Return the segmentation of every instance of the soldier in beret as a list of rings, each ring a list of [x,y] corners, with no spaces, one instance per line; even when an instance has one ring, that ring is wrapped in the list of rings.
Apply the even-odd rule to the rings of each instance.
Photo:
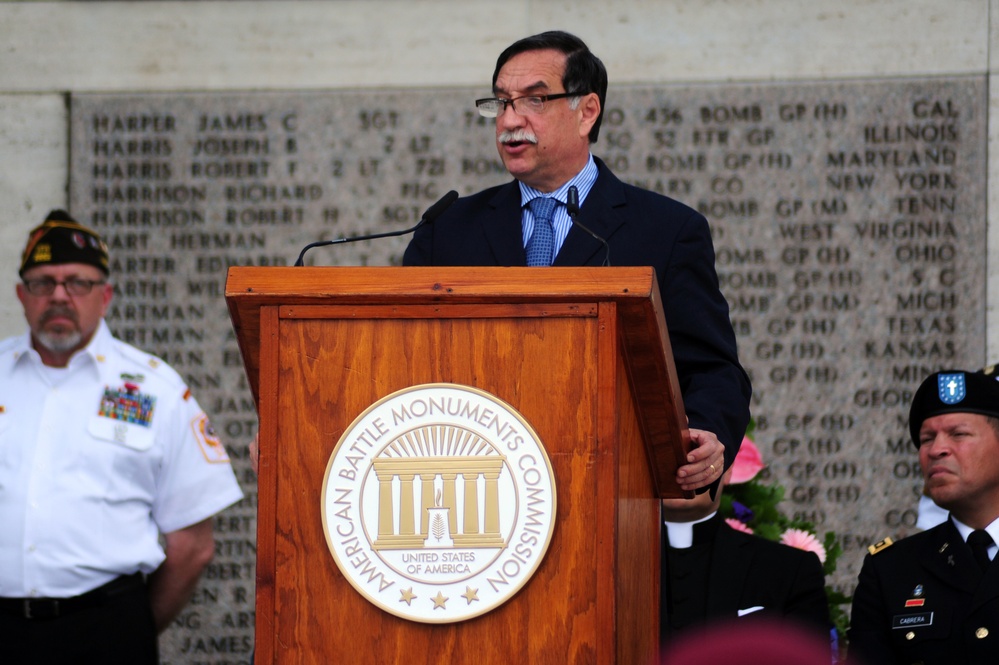
[[[112,297],[107,246],[95,232],[77,223],[65,211],[55,210],[30,235],[22,256],[17,291],[29,328],[24,335],[0,342],[0,661],[33,665],[83,664],[158,665],[157,635],[180,613],[215,551],[211,516],[242,498],[225,449],[179,375],[162,361],[114,338],[103,319]]]
[[[921,384],[914,397],[909,416],[910,434],[918,450],[927,495],[938,505],[949,511],[949,519],[937,526],[894,543],[887,539],[872,547],[863,564],[854,598],[849,636],[851,652],[876,665],[892,663],[955,664],[990,664],[999,662],[999,565],[994,562],[999,537],[999,382],[990,373],[950,370],[934,373]]]

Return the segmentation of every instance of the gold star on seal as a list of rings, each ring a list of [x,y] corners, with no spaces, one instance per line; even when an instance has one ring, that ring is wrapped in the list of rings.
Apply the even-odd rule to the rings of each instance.
[[[439,591],[436,597],[432,598],[434,605],[434,611],[438,608],[446,609],[446,602],[450,599],[443,596],[442,592]]]
[[[461,595],[466,599],[469,606],[473,601],[478,601],[479,599],[477,595],[477,589],[473,589],[470,587],[466,586],[466,593]]]
[[[412,600],[417,597],[412,591],[412,587],[401,591],[401,598],[398,600],[401,602],[405,602],[410,606]]]

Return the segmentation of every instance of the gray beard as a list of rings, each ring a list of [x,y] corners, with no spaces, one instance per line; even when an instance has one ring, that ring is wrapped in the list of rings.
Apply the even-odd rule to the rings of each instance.
[[[64,353],[76,349],[82,340],[82,335],[77,329],[59,334],[55,334],[45,331],[41,331],[35,334],[36,340],[45,348],[50,351],[58,353]]]

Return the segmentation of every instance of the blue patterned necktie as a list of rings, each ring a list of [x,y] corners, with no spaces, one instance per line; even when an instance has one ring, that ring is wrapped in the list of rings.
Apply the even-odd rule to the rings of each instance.
[[[555,244],[552,218],[556,207],[558,203],[557,199],[550,197],[538,197],[531,200],[528,204],[535,218],[534,229],[526,247],[527,261],[527,266],[548,266],[552,264]]]

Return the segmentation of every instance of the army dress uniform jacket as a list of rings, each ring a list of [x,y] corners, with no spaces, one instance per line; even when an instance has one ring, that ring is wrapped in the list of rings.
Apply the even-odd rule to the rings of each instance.
[[[943,665],[993,665],[999,662],[999,566],[994,562],[983,576],[969,548],[950,519],[934,528],[901,540],[865,558],[854,597],[849,635],[850,653],[870,665],[906,664]]]

